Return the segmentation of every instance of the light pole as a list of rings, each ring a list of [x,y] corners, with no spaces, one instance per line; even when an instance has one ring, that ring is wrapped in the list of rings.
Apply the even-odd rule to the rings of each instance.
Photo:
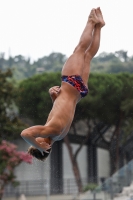
[[[49,200],[50,193],[50,189],[49,180],[47,180],[47,182],[45,186],[46,188],[46,200]]]

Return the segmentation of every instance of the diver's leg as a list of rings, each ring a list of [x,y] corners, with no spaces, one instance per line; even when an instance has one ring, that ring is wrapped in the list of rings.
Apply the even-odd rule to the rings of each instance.
[[[96,24],[94,30],[92,41],[90,45],[86,51],[85,54],[85,59],[84,63],[85,63],[83,72],[82,77],[84,84],[87,86],[89,76],[90,72],[90,63],[92,59],[96,54],[99,48],[100,44],[100,39],[101,29],[105,24],[100,8],[97,8],[96,11],[96,13],[100,21],[100,23]]]
[[[73,53],[68,59],[63,67],[62,71],[62,75],[82,75],[84,64],[84,58],[85,52],[90,44],[92,39],[92,35],[95,24],[99,23],[99,20],[96,15],[95,10],[96,9],[92,9],[89,16],[86,26],[82,34],[79,42]]]

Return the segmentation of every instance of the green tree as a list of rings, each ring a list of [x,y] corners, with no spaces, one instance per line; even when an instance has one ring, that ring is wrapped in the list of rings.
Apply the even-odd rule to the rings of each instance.
[[[14,111],[14,100],[16,96],[14,85],[13,85],[11,77],[12,77],[12,72],[9,70],[5,72],[1,72],[0,70],[0,128],[1,130],[0,135],[0,139],[14,139],[18,137],[18,134],[20,134],[20,131],[25,127],[23,123],[19,120],[15,112]]]
[[[116,51],[115,54],[121,59],[123,60],[121,61],[127,62],[128,57],[127,53],[129,52],[122,50],[118,50],[120,51]]]
[[[49,88],[55,85],[61,86],[60,85],[60,79],[61,81],[60,74],[58,73],[43,73],[45,74],[37,75],[21,82],[18,89],[18,104],[20,112],[20,115],[24,117],[27,117],[33,120],[35,124],[44,124],[48,116],[48,112],[49,113],[52,106],[52,102],[48,92]]]
[[[44,57],[37,60],[38,61],[34,63],[40,68],[41,67],[45,69],[47,71],[59,71],[61,70],[63,65],[64,65],[64,63],[66,60],[66,56],[60,53],[52,53],[48,56],[44,56]]]
[[[89,82],[90,94],[81,102],[80,107],[77,107],[77,113],[79,108],[81,113],[82,109],[84,114],[80,113],[82,119],[87,121],[87,122],[89,126],[89,122],[85,119],[92,119],[95,125],[99,123],[99,122],[103,122],[111,127],[112,127],[112,132],[110,135],[110,141],[108,141],[101,135],[102,139],[108,144],[109,148],[110,155],[111,161],[111,174],[118,170],[119,166],[119,147],[122,146],[125,141],[126,137],[132,132],[129,132],[129,126],[131,131],[131,129],[133,129],[132,121],[133,115],[133,75],[127,74],[123,73],[125,74],[116,74],[118,75],[112,74],[91,74],[91,75]],[[74,116],[76,116],[77,117],[79,117],[78,114]]]

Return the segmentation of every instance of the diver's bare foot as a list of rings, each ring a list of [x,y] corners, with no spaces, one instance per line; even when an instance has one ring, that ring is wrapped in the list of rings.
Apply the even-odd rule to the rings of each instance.
[[[96,12],[97,18],[98,18],[100,22],[99,23],[99,24],[102,28],[105,24],[102,13],[100,8],[99,6],[96,10]]]
[[[96,13],[96,9],[92,9],[88,18],[88,22],[94,22],[92,23],[96,24],[100,23],[100,19],[98,17]]]

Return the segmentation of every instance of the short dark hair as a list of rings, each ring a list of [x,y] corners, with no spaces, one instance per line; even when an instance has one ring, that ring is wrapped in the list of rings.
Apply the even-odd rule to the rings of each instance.
[[[42,155],[42,153],[36,148],[32,146],[30,148],[29,146],[28,153],[39,160],[44,161],[45,161],[48,156],[50,155],[51,149],[47,150],[49,153],[43,152],[44,155]]]

